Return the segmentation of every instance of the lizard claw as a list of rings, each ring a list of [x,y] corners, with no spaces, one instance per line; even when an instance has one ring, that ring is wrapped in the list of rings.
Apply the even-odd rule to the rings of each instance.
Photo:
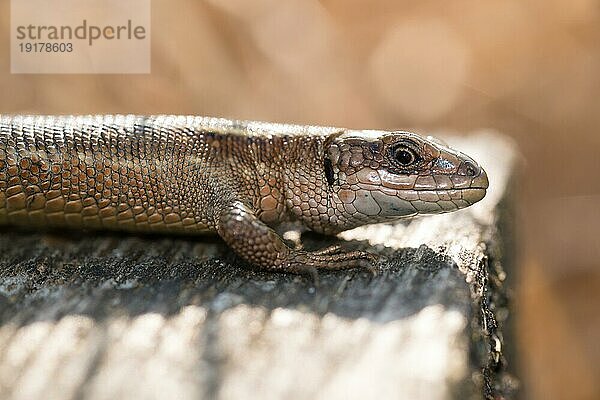
[[[361,252],[364,257],[364,259],[362,259],[361,267],[365,269],[369,272],[370,272],[373,277],[377,276],[379,272],[378,264],[379,258],[378,256],[372,253],[366,252]]]

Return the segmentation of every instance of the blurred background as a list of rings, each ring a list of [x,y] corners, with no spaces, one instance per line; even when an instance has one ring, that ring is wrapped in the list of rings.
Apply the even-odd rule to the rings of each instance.
[[[443,130],[466,133],[479,128],[493,128],[515,139],[524,159],[519,175],[518,209],[519,261],[513,274],[514,290],[513,306],[517,340],[514,362],[523,384],[523,399],[599,399],[600,391],[600,233],[600,3],[595,0],[491,0],[485,1],[311,0],[154,0],[152,6],[152,74],[144,75],[11,75],[9,60],[9,0],[0,0],[0,113],[177,113],[379,129],[405,128],[424,133]]]

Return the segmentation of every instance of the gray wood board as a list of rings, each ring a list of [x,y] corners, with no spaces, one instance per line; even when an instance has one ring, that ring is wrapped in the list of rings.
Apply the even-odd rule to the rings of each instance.
[[[475,206],[459,212],[400,223],[359,228],[334,238],[308,234],[301,238],[307,249],[339,243],[350,249],[367,249],[387,257],[377,277],[360,270],[321,273],[318,287],[309,277],[255,271],[243,263],[217,238],[138,236],[85,232],[26,232],[4,227],[0,233],[0,399],[161,399],[166,398],[285,399],[462,399],[512,395],[516,382],[505,370],[502,326],[507,313],[504,278],[510,254],[510,185],[515,159],[512,145],[500,136],[484,132],[450,141],[483,163],[492,184],[487,197]]]

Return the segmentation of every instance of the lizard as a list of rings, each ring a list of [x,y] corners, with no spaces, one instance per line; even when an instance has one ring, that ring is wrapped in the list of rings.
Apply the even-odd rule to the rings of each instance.
[[[404,131],[355,130],[340,128],[246,121],[190,116],[138,116],[134,115],[50,116],[0,115],[0,224],[30,227],[194,234],[217,233],[241,259],[261,269],[296,273],[321,269],[340,269],[370,266],[378,259],[374,254],[362,251],[345,251],[335,246],[311,252],[289,246],[282,238],[279,228],[291,224],[320,233],[331,235],[366,224],[389,222],[418,215],[451,212],[471,205],[483,198],[488,187],[487,173],[472,158],[449,147],[439,140]]]

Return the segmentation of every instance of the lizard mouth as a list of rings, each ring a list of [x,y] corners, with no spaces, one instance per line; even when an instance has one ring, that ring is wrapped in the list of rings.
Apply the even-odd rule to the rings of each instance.
[[[473,204],[481,200],[485,197],[487,191],[487,187],[473,187],[462,190],[462,199],[468,203]]]
[[[471,182],[471,188],[474,189],[487,189],[489,186],[489,181],[486,172],[482,169],[480,169],[480,173],[475,177],[473,179]]]
[[[408,217],[423,214],[436,214],[445,213],[465,208],[483,199],[486,193],[486,188],[467,188],[463,189],[436,189],[414,190],[392,190],[388,189],[367,191],[361,189],[352,203],[352,207],[366,215],[372,215],[402,217]],[[377,206],[373,205],[373,200]]]
[[[487,192],[486,188],[470,187],[471,188],[460,189],[438,190],[419,190],[414,193],[417,195],[410,199],[411,203],[419,210],[420,206],[428,210],[432,207],[439,206],[441,212],[448,212],[467,207],[483,199]],[[402,197],[402,192],[398,192],[398,197]]]

